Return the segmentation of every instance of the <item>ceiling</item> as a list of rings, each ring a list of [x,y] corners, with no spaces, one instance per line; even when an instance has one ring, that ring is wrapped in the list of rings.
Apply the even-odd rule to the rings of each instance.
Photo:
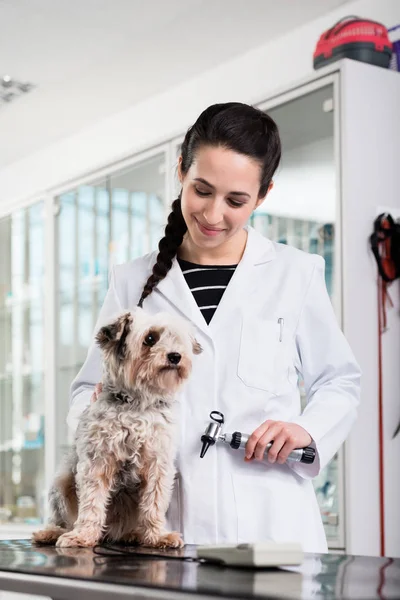
[[[192,0],[55,0],[0,0],[0,77],[7,74],[16,79],[33,83],[36,87],[31,92],[0,108],[0,168],[98,121],[267,42],[344,4],[347,0]]]

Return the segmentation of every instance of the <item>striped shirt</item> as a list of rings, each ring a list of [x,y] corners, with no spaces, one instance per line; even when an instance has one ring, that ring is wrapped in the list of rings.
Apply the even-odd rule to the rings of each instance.
[[[200,265],[177,258],[178,262],[186,281],[207,324],[209,324],[221,299],[224,292],[237,266],[238,265]]]

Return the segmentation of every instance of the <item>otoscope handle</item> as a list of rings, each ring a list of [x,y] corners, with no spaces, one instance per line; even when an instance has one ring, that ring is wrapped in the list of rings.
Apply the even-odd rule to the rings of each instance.
[[[291,461],[300,462],[307,464],[312,464],[315,459],[315,449],[310,446],[307,447],[295,449],[290,453],[287,459]],[[246,434],[237,431],[232,434],[224,434],[224,441],[230,445],[234,449],[245,448],[247,442],[250,436]],[[272,442],[267,445],[264,455],[267,455],[269,450],[272,445]]]

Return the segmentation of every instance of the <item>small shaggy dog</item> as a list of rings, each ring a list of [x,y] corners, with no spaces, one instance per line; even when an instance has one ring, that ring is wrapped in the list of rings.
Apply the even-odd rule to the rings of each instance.
[[[179,533],[165,531],[165,517],[172,494],[176,437],[172,409],[178,388],[190,376],[193,354],[201,353],[201,347],[194,338],[189,324],[184,320],[165,313],[148,315],[140,307],[118,317],[114,322],[101,328],[95,338],[103,353],[104,372],[102,392],[96,402],[87,407],[81,416],[76,434],[75,445],[57,476],[50,492],[51,519],[46,529],[33,533],[33,541],[39,544],[55,544],[60,547],[91,547],[102,540],[132,542],[155,547],[179,547],[184,545]]]

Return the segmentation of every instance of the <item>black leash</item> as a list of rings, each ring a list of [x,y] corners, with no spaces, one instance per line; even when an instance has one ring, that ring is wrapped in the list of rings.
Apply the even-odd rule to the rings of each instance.
[[[105,557],[115,559],[124,559],[129,558],[149,560],[157,560],[161,559],[166,560],[175,560],[183,562],[189,562],[203,564],[210,564],[219,566],[224,565],[224,561],[217,559],[210,559],[200,558],[193,556],[176,556],[168,554],[145,552],[137,552],[133,549],[138,546],[128,546],[124,547],[111,544],[100,544],[93,547],[93,553],[98,557],[104,558]]]

